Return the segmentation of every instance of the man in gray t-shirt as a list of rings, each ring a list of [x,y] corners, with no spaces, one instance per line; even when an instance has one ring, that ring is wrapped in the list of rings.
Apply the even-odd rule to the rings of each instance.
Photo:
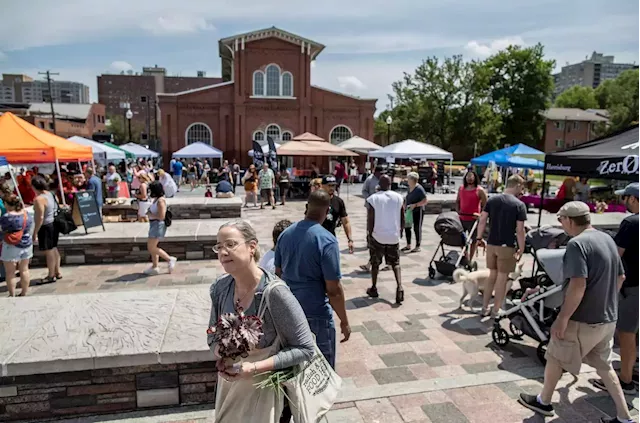
[[[618,311],[618,292],[624,280],[624,270],[613,239],[607,234],[591,228],[589,207],[584,202],[572,201],[562,206],[558,213],[558,219],[566,233],[572,237],[567,246],[563,261],[564,293],[565,297],[559,313],[551,328],[551,337],[545,357],[547,361],[545,371],[544,385],[540,396],[521,394],[518,401],[525,407],[547,416],[553,416],[553,408],[551,402],[552,395],[564,370],[577,375],[583,362],[595,368],[616,405],[617,417],[613,419],[601,419],[606,422],[627,422],[631,419],[626,401],[616,374],[611,365],[611,353]]]

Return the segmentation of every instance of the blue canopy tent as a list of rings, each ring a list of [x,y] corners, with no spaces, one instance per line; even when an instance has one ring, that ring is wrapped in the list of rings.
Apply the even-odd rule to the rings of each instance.
[[[504,150],[499,150],[471,159],[471,164],[481,166],[486,166],[491,162],[495,163],[497,166],[530,169],[544,169],[544,163],[536,159],[509,155],[504,153]]]
[[[545,153],[529,146],[521,143],[499,150],[503,152],[508,155],[517,156],[528,158],[532,158],[540,160],[544,160]]]

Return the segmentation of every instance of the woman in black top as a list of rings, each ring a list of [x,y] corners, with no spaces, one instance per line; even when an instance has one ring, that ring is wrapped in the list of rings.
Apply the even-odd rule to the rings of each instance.
[[[411,251],[411,226],[405,227],[405,233],[407,242],[407,246],[401,250],[407,252],[405,251],[417,252],[421,251],[422,224],[424,212],[423,208],[427,203],[427,197],[424,188],[418,184],[419,180],[419,175],[415,172],[410,172],[408,175],[408,179],[409,191],[405,199],[406,207],[407,211],[411,211],[413,219],[413,231],[415,232],[416,242],[415,248]]]

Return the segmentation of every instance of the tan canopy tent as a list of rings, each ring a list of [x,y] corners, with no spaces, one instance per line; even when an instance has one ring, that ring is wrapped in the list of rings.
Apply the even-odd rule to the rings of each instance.
[[[283,143],[277,150],[278,156],[305,156],[309,157],[313,156],[324,157],[330,156],[343,157],[356,157],[358,154],[332,144],[313,134],[307,132],[293,138],[293,140]]]
[[[367,154],[372,151],[380,150],[382,147],[370,141],[358,136],[354,136],[346,140],[339,144],[338,146],[345,149],[363,154]]]

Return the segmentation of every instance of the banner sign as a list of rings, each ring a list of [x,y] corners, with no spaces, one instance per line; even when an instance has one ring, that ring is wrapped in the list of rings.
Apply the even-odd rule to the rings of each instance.
[[[638,181],[640,164],[638,155],[629,155],[622,157],[599,158],[591,157],[587,157],[573,158],[548,155],[545,170],[547,174],[566,175],[578,176],[592,178],[614,179]]]
[[[275,143],[272,137],[268,136],[267,135],[267,139],[269,147],[268,159],[271,168],[275,173],[278,169],[277,155]]]
[[[264,154],[262,148],[259,143],[255,140],[253,140],[253,164],[257,167],[255,168],[259,169],[263,166],[264,162]]]

